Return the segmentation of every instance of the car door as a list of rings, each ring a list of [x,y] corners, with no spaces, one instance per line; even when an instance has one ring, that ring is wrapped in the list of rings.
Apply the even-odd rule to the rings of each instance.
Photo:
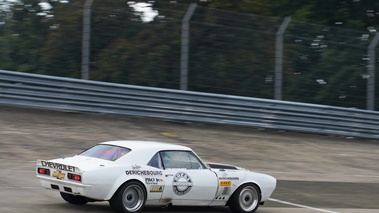
[[[165,188],[162,195],[161,200],[165,201],[169,200],[173,205],[209,205],[215,197],[218,187],[218,180],[216,174],[204,165],[193,152],[189,151],[161,151],[160,154],[164,170],[163,171],[163,176],[165,184]]]

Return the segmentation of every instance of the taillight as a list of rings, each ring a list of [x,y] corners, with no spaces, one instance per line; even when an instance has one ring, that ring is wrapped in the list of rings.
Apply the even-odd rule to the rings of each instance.
[[[50,175],[50,170],[45,168],[38,168],[37,170],[38,174]]]
[[[73,180],[77,181],[81,181],[81,175],[79,175],[68,173],[67,178]]]

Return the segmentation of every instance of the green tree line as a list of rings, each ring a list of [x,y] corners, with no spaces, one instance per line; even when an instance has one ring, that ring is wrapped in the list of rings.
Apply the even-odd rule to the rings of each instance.
[[[366,49],[379,24],[379,2],[374,0],[341,0],[319,1],[262,0],[168,1],[158,0],[149,2],[158,15],[148,22],[143,20],[143,13],[135,10],[131,5],[142,1],[109,0],[101,1],[93,0],[91,21],[90,80],[179,89],[180,79],[181,22],[189,3],[197,3],[198,7],[191,20],[190,33],[189,90],[264,98],[273,98],[274,88],[275,35],[284,17],[291,16],[292,21],[285,34],[285,43],[283,95],[284,100],[349,107],[365,108],[366,86]],[[80,78],[81,61],[83,6],[85,1],[44,1],[50,4],[52,8],[43,8],[40,1],[32,0],[25,0],[11,6],[9,11],[2,11],[0,30],[0,69]]]

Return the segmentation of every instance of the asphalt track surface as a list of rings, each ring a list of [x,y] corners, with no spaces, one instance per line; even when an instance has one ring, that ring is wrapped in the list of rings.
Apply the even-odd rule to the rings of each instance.
[[[30,213],[34,212],[45,213],[77,213],[82,212],[105,213],[112,212],[107,202],[92,203],[82,206],[71,205],[64,202],[56,192],[43,189],[35,177],[35,160],[40,159],[48,159],[73,155],[90,146],[102,141],[124,139],[153,140],[186,145],[191,147],[206,161],[234,164],[251,170],[270,174],[278,179],[278,186],[270,201],[258,209],[257,213],[315,213],[319,212],[334,213],[379,213],[379,141],[306,134],[258,129],[176,122],[114,115],[67,112],[5,106],[0,106],[0,213]],[[174,207],[172,208],[146,208],[143,212],[230,212],[227,207],[202,208],[186,207]]]

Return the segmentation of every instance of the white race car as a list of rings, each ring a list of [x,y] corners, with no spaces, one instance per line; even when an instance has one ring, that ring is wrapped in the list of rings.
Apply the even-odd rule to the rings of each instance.
[[[276,179],[269,175],[252,172],[236,166],[214,163],[205,163],[196,155],[192,149],[184,146],[158,142],[134,141],[111,141],[98,144],[73,157],[62,158],[51,160],[37,160],[36,175],[43,187],[60,192],[63,199],[69,203],[82,205],[94,201],[108,201],[113,210],[120,213],[140,212],[144,206],[228,206],[233,212],[244,213],[252,213],[270,197],[276,186]]]

